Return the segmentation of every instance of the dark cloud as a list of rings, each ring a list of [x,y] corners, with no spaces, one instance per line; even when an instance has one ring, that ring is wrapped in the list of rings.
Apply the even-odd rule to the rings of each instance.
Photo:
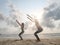
[[[55,8],[57,5],[57,3],[52,3],[54,4],[51,4],[47,7],[43,9],[48,11]]]
[[[58,7],[57,5],[54,4],[50,5],[50,7],[47,13],[46,14],[44,14],[43,23],[43,25],[50,28],[54,28],[56,25],[54,25],[54,21],[60,20],[60,7]],[[57,7],[56,9],[55,7]],[[46,9],[48,9],[47,7]],[[53,9],[54,7],[55,9]],[[52,8],[51,8],[52,7]],[[54,20],[54,21],[53,20]]]
[[[0,21],[4,20],[4,16],[0,13]]]
[[[58,6],[58,8],[52,11],[50,11],[46,14],[44,18],[50,19],[49,18],[56,20],[60,20],[60,8]]]

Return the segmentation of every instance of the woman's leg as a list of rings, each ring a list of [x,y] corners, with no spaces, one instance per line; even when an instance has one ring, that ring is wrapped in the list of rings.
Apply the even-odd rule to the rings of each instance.
[[[41,32],[40,31],[36,31],[34,34],[37,40],[40,41],[39,37],[38,37],[37,33]]]
[[[19,32],[19,37],[20,37],[22,41],[23,39],[21,35],[25,32],[23,30],[20,34]]]

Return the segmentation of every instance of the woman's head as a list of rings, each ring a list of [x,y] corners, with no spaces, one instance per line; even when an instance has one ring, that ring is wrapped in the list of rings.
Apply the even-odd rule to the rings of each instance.
[[[24,23],[21,24],[24,25]]]

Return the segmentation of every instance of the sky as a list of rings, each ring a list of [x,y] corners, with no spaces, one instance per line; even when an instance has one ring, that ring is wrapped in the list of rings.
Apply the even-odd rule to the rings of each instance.
[[[32,23],[26,18],[27,17],[26,14],[29,14],[31,16],[37,18],[39,22],[39,21],[41,26],[43,27],[44,31],[42,33],[60,33],[60,14],[59,11],[60,11],[59,7],[60,7],[60,5],[59,5],[60,3],[59,3],[60,1],[59,0],[56,1],[56,0],[54,0],[52,1],[52,0],[0,0],[0,21],[1,23],[0,23],[0,33],[4,34],[5,33],[6,34],[7,33],[8,34],[9,33],[9,34],[16,33],[18,34],[21,31],[19,25],[15,22],[15,19],[18,19],[21,24],[21,22],[24,22],[26,26],[25,26],[26,29],[25,29],[25,33],[29,34],[28,33],[31,34],[31,33],[34,33],[36,30],[35,30],[35,27],[34,30],[32,29],[34,27],[34,23]],[[31,31],[29,31],[29,28]],[[56,12],[56,11],[58,11]],[[55,13],[57,13],[55,14]],[[29,26],[27,27],[27,26]],[[4,30],[4,29],[6,29]],[[4,24],[4,25],[3,24]]]
[[[8,13],[6,13],[10,10],[8,10],[8,6],[6,6],[10,3],[13,3],[11,4],[15,5],[16,8],[23,13],[32,13],[30,14],[35,13],[37,13],[33,11],[39,11],[44,7],[47,5],[46,0],[9,0],[11,1],[7,0],[0,0],[0,11],[7,14],[8,16]],[[2,2],[3,2],[3,3],[2,4]]]

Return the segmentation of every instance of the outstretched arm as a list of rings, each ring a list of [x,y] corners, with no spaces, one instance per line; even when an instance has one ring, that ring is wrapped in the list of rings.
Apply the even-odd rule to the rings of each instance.
[[[28,13],[27,16],[31,18],[32,19],[33,19]]]
[[[27,17],[29,20],[33,22],[33,20],[31,18]]]
[[[27,18],[31,21],[33,22],[34,20],[31,16],[27,14],[28,17]]]
[[[21,25],[17,19],[16,22],[20,25],[21,27]]]

